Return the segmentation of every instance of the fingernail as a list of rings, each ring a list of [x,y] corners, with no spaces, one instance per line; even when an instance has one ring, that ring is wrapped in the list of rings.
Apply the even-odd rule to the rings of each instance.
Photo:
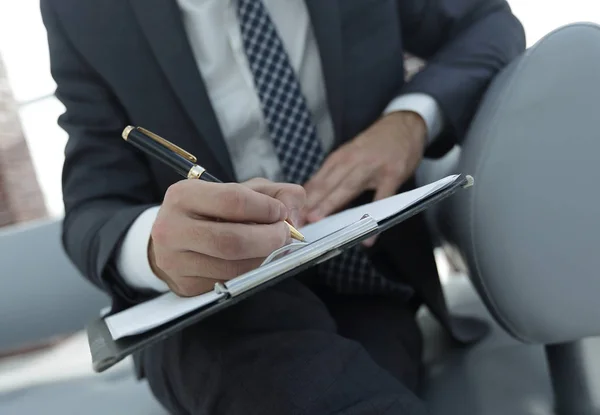
[[[309,212],[308,217],[311,222],[313,222],[317,221],[321,219],[321,213],[319,209],[312,210],[314,211]]]
[[[289,210],[282,202],[280,205],[280,220],[284,220],[288,218],[289,216]]]

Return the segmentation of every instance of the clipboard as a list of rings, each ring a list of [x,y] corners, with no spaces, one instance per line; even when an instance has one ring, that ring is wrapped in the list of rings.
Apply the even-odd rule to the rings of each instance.
[[[107,321],[111,316],[101,317],[89,323],[86,327],[93,368],[95,372],[103,372],[133,353],[167,338],[173,334],[245,299],[285,279],[298,274],[329,259],[375,235],[389,229],[454,194],[460,189],[474,185],[474,179],[467,175],[457,175],[450,181],[408,207],[385,219],[377,220],[368,214],[364,215],[358,220],[320,239],[305,245],[298,244],[284,247],[276,251],[258,268],[222,284],[216,284],[214,290],[206,294],[205,304],[163,324],[135,334],[121,337],[111,335],[111,328]]]

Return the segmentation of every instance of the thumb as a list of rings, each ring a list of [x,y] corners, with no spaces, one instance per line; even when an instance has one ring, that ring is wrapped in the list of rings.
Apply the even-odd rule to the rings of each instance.
[[[381,182],[381,183],[376,189],[374,200],[375,201],[381,200],[391,196],[395,195],[398,187],[394,180],[386,180]],[[377,239],[377,235],[369,238],[362,242],[363,246],[368,247],[372,247],[375,243]]]

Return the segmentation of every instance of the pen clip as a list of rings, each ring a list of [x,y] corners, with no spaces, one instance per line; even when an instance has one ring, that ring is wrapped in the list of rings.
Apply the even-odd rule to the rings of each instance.
[[[197,163],[197,158],[192,154],[174,144],[160,136],[144,128],[140,127],[135,127],[135,129],[139,131],[158,143],[169,149],[177,154],[193,163]]]

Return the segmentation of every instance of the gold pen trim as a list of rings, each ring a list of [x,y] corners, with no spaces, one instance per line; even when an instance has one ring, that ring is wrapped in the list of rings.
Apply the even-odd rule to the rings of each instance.
[[[189,171],[187,175],[188,180],[189,179],[199,179],[206,170],[202,167],[198,165],[194,165]]]
[[[193,155],[158,135],[148,130],[141,127],[128,126],[123,129],[122,138],[127,141],[131,132],[136,129],[155,141],[188,160],[193,163],[197,163],[197,158]],[[194,165],[189,171],[187,175],[187,179],[199,179],[206,170],[202,167],[198,165]],[[292,225],[286,221],[292,238],[304,242],[306,238]]]
[[[160,136],[144,128],[140,127],[127,126],[123,131],[122,136],[126,142],[130,133],[135,129],[136,129],[146,135],[150,138],[184,158],[191,162],[196,163],[197,159],[194,155],[188,152],[167,140]]]
[[[122,133],[122,137],[126,142],[128,139],[129,135],[131,131],[135,129],[135,127],[131,126],[126,126]]]
[[[290,231],[290,234],[292,238],[297,240],[301,242],[305,242],[305,238],[303,234],[299,232],[296,228],[287,221],[285,223],[287,224]]]

